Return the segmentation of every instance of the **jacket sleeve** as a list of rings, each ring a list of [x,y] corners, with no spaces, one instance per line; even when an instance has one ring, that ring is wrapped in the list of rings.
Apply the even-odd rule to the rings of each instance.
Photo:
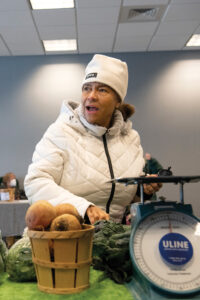
[[[28,172],[25,178],[24,182],[24,186],[26,194],[31,204],[32,203],[39,200],[46,200],[50,202],[54,206],[58,204],[65,203],[69,203],[75,206],[81,216],[84,218],[87,209],[89,205],[93,205],[93,203],[89,202],[84,198],[75,195],[70,192],[59,185],[63,171],[64,161],[66,162],[67,158],[67,152],[59,148],[49,139],[44,135],[41,141],[37,145],[33,157],[32,162],[28,168]]]

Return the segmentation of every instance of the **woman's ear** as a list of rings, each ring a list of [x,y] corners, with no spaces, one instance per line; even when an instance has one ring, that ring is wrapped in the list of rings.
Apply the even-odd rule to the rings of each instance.
[[[118,102],[116,104],[116,108],[119,108],[121,104],[122,103]]]

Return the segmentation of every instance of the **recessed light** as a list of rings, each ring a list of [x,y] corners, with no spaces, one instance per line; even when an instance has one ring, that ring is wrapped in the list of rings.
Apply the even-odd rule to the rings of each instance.
[[[43,40],[44,47],[46,52],[53,51],[73,51],[77,50],[77,46],[76,39],[63,39],[61,40]]]
[[[68,8],[74,8],[74,0],[30,0],[31,5],[33,10],[42,9],[51,9]]]
[[[195,47],[196,45],[196,47],[200,46],[200,34],[194,34],[187,43],[186,46],[189,47]]]

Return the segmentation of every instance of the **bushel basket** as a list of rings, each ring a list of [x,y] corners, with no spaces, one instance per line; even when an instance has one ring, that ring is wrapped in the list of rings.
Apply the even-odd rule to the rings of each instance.
[[[88,225],[83,225],[83,229],[75,231],[55,231],[51,232],[45,231],[32,231],[28,230],[28,235],[30,239],[32,248],[32,258],[35,266],[38,286],[40,290],[48,293],[65,294],[77,293],[89,287],[89,274],[92,257],[92,245],[94,230],[94,226]]]

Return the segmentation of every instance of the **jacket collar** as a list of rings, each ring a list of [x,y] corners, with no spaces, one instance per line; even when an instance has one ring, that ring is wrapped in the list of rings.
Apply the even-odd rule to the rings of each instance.
[[[68,102],[64,101],[61,108],[61,113],[67,114],[69,120],[71,125],[77,129],[81,131],[82,131],[80,127],[84,126],[84,127],[94,135],[99,137],[105,134],[106,133],[111,136],[116,135],[122,134],[125,135],[132,127],[132,122],[129,120],[125,122],[122,115],[120,111],[118,110],[115,111],[113,123],[112,127],[108,129],[104,127],[88,123],[86,119],[84,117],[82,109],[82,105],[80,103],[71,101]],[[77,127],[77,119],[79,120],[79,124],[78,128]]]

